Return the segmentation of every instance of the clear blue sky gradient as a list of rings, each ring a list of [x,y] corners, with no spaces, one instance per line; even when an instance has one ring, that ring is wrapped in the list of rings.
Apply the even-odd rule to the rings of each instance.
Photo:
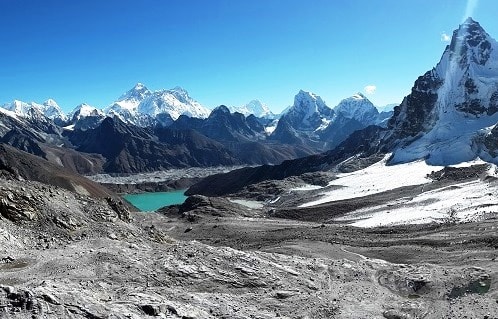
[[[349,0],[345,1],[319,0],[306,1],[286,0],[70,0],[0,0],[0,104],[16,99],[41,102],[53,97],[66,112],[83,102],[103,108],[140,81],[153,90],[181,86],[188,90],[191,96],[207,107],[213,108],[221,104],[238,106],[256,98],[269,105],[277,113],[293,102],[293,98],[300,88],[320,95],[330,107],[368,85],[376,85],[377,91],[368,97],[377,105],[400,102],[410,90],[415,79],[437,63],[447,43],[441,40],[442,32],[449,34],[461,23],[467,10],[493,37],[498,38],[498,1],[492,0],[421,0]]]

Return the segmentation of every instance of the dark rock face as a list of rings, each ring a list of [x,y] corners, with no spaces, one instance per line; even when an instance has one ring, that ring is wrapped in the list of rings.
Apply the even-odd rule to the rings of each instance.
[[[290,121],[288,120],[286,116],[282,116],[279,121],[274,131],[269,138],[269,139],[280,142],[279,143],[304,145],[307,142],[301,137],[300,137],[296,129],[293,128]]]
[[[326,144],[325,149],[333,149],[349,137],[352,133],[365,127],[365,125],[354,119],[346,118],[342,116],[337,116],[333,122],[324,130],[320,134],[321,138]]]
[[[40,157],[47,160],[52,163],[65,168],[72,172],[84,174],[93,174],[101,171],[103,159],[98,156],[80,153],[68,147],[70,143],[62,135],[63,129],[54,124],[54,122],[44,116],[39,112],[33,109],[29,118],[13,118],[0,113],[0,121],[1,125],[0,134],[0,142],[10,145],[20,150]]]
[[[271,164],[279,163],[286,159],[304,156],[314,153],[314,150],[302,143],[277,143],[273,140],[266,140],[264,128],[259,119],[252,115],[246,117],[239,113],[231,113],[226,106],[220,106],[214,110],[208,118],[203,120],[181,116],[169,129],[180,131],[193,130],[197,132],[199,136],[204,136],[219,143],[235,158],[241,163],[252,164]]]
[[[498,91],[497,91],[493,93],[490,99],[490,101],[487,110],[487,115],[492,115],[498,112]]]
[[[103,167],[105,172],[141,172],[165,169],[175,167],[225,165],[239,164],[230,154],[217,143],[193,132],[182,132],[164,129],[158,129],[160,137],[159,141],[152,130],[125,124],[118,119],[106,118],[97,128],[85,131],[75,131],[68,133],[69,140],[82,152],[102,154],[107,160]]]
[[[182,116],[170,127],[174,129],[193,129],[209,138],[222,142],[240,142],[256,140],[265,138],[262,134],[264,130],[260,124],[251,117],[248,121],[241,113],[230,113],[229,109],[226,106],[222,105],[213,110],[209,117],[204,120]]]
[[[484,137],[483,143],[491,157],[497,157],[498,155],[498,125],[491,130],[491,131],[488,135]]]
[[[42,157],[46,155],[44,151],[40,148],[39,143],[44,142],[40,138],[29,132],[24,132],[16,128],[11,130],[0,139],[1,142],[8,144],[18,149],[26,152],[32,154]]]
[[[409,137],[415,137],[421,132],[429,128],[432,123],[427,122],[438,98],[436,91],[443,83],[434,70],[427,72],[416,80],[410,95],[404,98],[403,102],[398,106],[394,108],[394,113],[388,123],[388,127],[391,131],[387,144],[395,144],[397,140]]]
[[[427,176],[430,178],[437,181],[443,180],[458,181],[462,181],[466,180],[477,179],[485,173],[490,166],[486,164],[480,164],[478,165],[474,165],[467,167],[445,167],[441,170],[432,172]]]
[[[81,119],[74,120],[74,129],[79,130],[83,130],[83,131],[97,127],[105,118],[105,116],[97,114],[96,115],[92,115],[80,118]]]

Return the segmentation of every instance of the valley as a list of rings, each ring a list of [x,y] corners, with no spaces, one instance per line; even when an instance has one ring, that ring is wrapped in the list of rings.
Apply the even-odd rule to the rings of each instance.
[[[67,115],[52,98],[43,103],[13,101],[0,108],[0,318],[72,318],[271,319],[382,318],[387,319],[498,318],[498,49],[498,43],[471,17],[459,24],[436,66],[417,78],[409,94],[391,110],[382,113],[363,93],[356,93],[331,107],[317,94],[299,89],[291,105],[278,115],[256,99],[240,107],[221,105],[211,110],[196,101],[181,87],[152,91],[140,82],[103,109],[81,104]],[[178,205],[134,206],[121,196],[128,193],[148,205],[154,200],[146,197],[176,189]]]

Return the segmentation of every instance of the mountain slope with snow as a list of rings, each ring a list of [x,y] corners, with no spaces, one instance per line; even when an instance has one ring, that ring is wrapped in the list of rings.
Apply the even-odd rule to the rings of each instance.
[[[176,120],[181,115],[198,118],[205,118],[209,116],[210,110],[206,108],[189,96],[187,91],[179,87],[175,87],[174,89],[157,91],[146,97],[144,99],[137,107],[137,113],[143,114],[155,117],[160,114],[166,113],[170,115],[173,120]]]
[[[321,97],[313,93],[300,90],[294,99],[294,104],[282,115],[295,129],[303,131],[316,131],[326,126],[332,119],[334,115],[334,111],[325,104]]]
[[[18,100],[14,100],[13,102],[2,105],[2,108],[12,112],[18,116],[23,117],[29,117],[31,113],[30,110],[35,110],[39,112],[49,119],[60,122],[65,122],[67,119],[67,117],[56,102],[52,99],[49,99],[41,104],[33,102],[28,103]]]
[[[334,109],[335,113],[344,116],[345,118],[354,119],[366,126],[373,124],[376,124],[378,117],[379,113],[377,109],[363,94],[357,93],[350,97],[341,101]]]
[[[122,95],[113,103],[107,107],[103,110],[107,115],[119,117],[122,121],[129,122],[134,122],[134,119],[137,115],[137,109],[140,103],[146,98],[153,94],[152,92],[141,83],[137,83],[133,88],[126,92]]]
[[[472,160],[483,152],[481,137],[489,132],[498,120],[498,43],[486,33],[476,21],[469,18],[454,32],[450,45],[446,48],[438,65],[417,79],[411,92],[395,110],[388,126],[391,132],[386,139],[386,144],[395,149],[391,163],[406,162],[423,158],[430,164],[439,165],[453,164]]]

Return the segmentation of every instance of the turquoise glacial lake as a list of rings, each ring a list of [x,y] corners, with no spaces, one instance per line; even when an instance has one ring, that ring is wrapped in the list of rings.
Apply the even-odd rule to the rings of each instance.
[[[186,200],[187,196],[184,195],[185,190],[174,190],[176,191],[164,192],[145,193],[137,194],[128,194],[123,196],[125,199],[140,210],[143,211],[154,211],[162,207],[170,205],[181,204]]]

